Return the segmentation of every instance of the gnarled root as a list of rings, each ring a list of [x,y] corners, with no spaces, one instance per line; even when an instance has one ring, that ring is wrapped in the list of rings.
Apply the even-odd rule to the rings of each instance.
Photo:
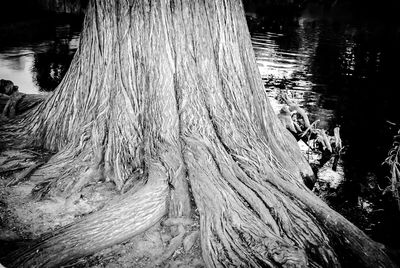
[[[2,94],[0,102],[0,112],[4,117],[13,118],[25,112],[34,107],[45,100],[47,96],[36,94],[26,94],[16,91],[9,96]],[[6,102],[3,108],[2,102]]]
[[[171,239],[163,254],[155,260],[155,265],[160,265],[174,254],[178,248],[182,246],[187,230],[187,226],[192,225],[194,221],[190,219],[191,214],[191,210],[188,184],[187,179],[186,168],[180,151],[173,151],[166,156],[162,158],[165,159],[164,164],[170,170],[169,181],[171,189],[170,189],[169,212],[168,211],[169,218],[163,222],[163,225],[169,227],[171,231],[175,236]]]
[[[13,173],[9,176],[11,180],[7,182],[7,186],[12,186],[24,180],[27,180],[33,172],[39,168],[42,164],[46,162],[49,157],[49,153],[44,151],[40,152],[29,150],[7,150],[0,153],[0,174],[8,174]]]
[[[185,227],[181,224],[178,225],[173,227],[176,227],[176,232],[174,233],[177,233],[169,242],[167,249],[164,251],[162,255],[158,257],[155,261],[155,265],[160,265],[166,260],[171,257],[178,248],[182,245],[184,236],[186,232]]]
[[[94,253],[99,250],[124,241],[144,231],[159,221],[167,213],[167,199],[169,191],[166,174],[162,166],[158,163],[154,163],[149,168],[149,177],[147,183],[141,188],[137,190],[133,189],[111,203],[101,210],[90,215],[78,222],[62,228],[55,233],[48,236],[44,236],[32,246],[15,252],[12,256],[8,256],[6,263],[7,267],[54,267],[80,257]]]
[[[201,235],[201,241],[203,252],[203,257],[208,267],[217,267],[221,264],[226,266],[249,267],[258,267],[262,266],[273,267],[277,266],[288,267],[308,267],[309,263],[315,263],[325,267],[340,266],[337,258],[332,249],[326,242],[327,238],[308,215],[303,212],[297,207],[285,202],[286,196],[282,196],[274,189],[262,189],[260,183],[250,178],[232,161],[225,162],[229,156],[221,154],[212,154],[210,149],[198,148],[190,159],[190,180],[196,202],[200,213]],[[315,258],[307,255],[313,250],[320,248],[319,253],[323,258]],[[249,188],[251,183],[253,189]]]
[[[230,266],[241,267],[340,267],[343,263],[339,258],[357,260],[358,265],[365,267],[374,267],[378,263],[383,267],[396,267],[382,249],[348,221],[325,205],[304,187],[300,189],[289,181],[290,175],[284,173],[268,171],[267,165],[256,167],[251,163],[251,159],[236,161],[219,146],[211,148],[200,144],[191,144],[191,150],[187,154],[190,183],[200,213],[201,241],[204,259],[208,267]],[[287,176],[286,180],[282,180],[279,176]]]

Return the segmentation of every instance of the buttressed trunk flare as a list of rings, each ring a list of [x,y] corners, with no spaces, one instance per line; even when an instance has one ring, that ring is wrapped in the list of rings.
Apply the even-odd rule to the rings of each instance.
[[[241,0],[170,0],[148,1],[118,0],[90,0],[86,15],[79,48],[65,77],[52,96],[30,113],[16,120],[13,126],[1,127],[3,139],[10,144],[17,138],[20,145],[43,147],[56,153],[49,162],[36,171],[32,176],[42,194],[77,191],[92,180],[111,179],[119,190],[129,183],[136,186],[104,209],[73,225],[60,229],[54,236],[43,238],[36,246],[19,252],[19,257],[10,265],[15,267],[37,263],[46,267],[55,266],[74,258],[93,253],[102,248],[128,239],[153,225],[165,215],[178,218],[191,216],[187,189],[190,185],[200,215],[201,243],[205,263],[209,267],[339,267],[342,259],[357,259],[358,263],[366,267],[390,267],[394,265],[380,247],[357,228],[323,203],[304,186],[301,176],[312,176],[311,169],[301,154],[294,139],[279,123],[269,103],[257,68]],[[139,177],[135,176],[139,170],[143,171]],[[33,253],[37,250],[41,252],[40,256]]]

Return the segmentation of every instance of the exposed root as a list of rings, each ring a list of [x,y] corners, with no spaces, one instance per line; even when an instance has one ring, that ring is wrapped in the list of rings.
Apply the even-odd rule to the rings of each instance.
[[[186,231],[183,225],[179,224],[180,225],[176,226],[177,230],[177,235],[171,239],[169,243],[167,248],[160,257],[155,260],[155,265],[160,265],[174,254],[179,247],[182,246],[184,236],[185,236]]]
[[[199,236],[199,231],[195,230],[190,232],[190,228],[194,223],[193,219],[187,218],[169,218],[162,222],[162,225],[169,228],[170,232],[173,237],[169,242],[165,250],[154,262],[155,265],[161,265],[166,262],[170,258],[171,258],[178,249],[183,246],[184,251],[187,252],[191,249],[197,240]]]
[[[134,186],[141,178],[148,175],[146,170],[141,166],[132,165],[127,168],[122,168],[129,165],[129,159],[116,159],[116,163],[111,163],[105,159],[105,148],[109,145],[105,142],[101,144],[96,144],[86,141],[88,133],[84,133],[77,142],[72,142],[56,154],[50,158],[50,160],[31,174],[31,181],[36,184],[34,193],[35,197],[39,199],[47,195],[60,195],[68,196],[72,193],[77,193],[84,187],[89,184],[106,181],[111,181],[115,183],[116,189],[124,193]],[[118,168],[112,168],[114,164]]]
[[[322,245],[324,238],[323,234],[317,229],[311,229],[308,235],[302,234],[302,227],[284,217],[289,217],[282,203],[272,191],[270,196],[267,191],[263,193],[259,191],[260,197],[238,180],[233,170],[230,170],[229,165],[218,163],[222,159],[210,157],[208,151],[196,150],[197,159],[191,159],[190,171],[190,179],[196,201],[200,214],[202,240],[203,257],[208,267],[218,267],[220,263],[226,266],[232,265],[252,267],[281,265],[282,266],[295,264],[299,267],[307,267],[308,259],[304,248],[311,243],[315,245]],[[335,258],[330,258],[330,263],[339,263]],[[304,217],[299,210],[296,217]],[[266,198],[264,202],[259,198],[263,196]],[[331,256],[325,252],[324,256]],[[207,170],[202,167],[207,166]]]
[[[188,185],[185,171],[186,167],[183,162],[181,153],[179,151],[175,153],[170,153],[163,157],[165,166],[170,170],[169,174],[170,194],[168,219],[163,222],[163,225],[169,227],[171,232],[174,236],[170,241],[167,247],[162,254],[155,261],[155,265],[160,265],[172,256],[183,243],[187,227],[193,224],[193,220],[190,217],[191,211]]]
[[[189,218],[169,218],[164,221],[163,220],[163,225],[168,226],[180,226],[178,225],[186,226],[191,225],[193,224],[193,220]]]
[[[13,186],[24,180],[27,180],[32,172],[33,172],[43,164],[45,162],[39,162],[34,164],[33,164],[27,168],[20,172],[15,175],[14,179],[8,182],[6,186]]]
[[[124,241],[134,236],[143,232],[156,223],[166,214],[167,208],[167,199],[169,190],[165,172],[161,166],[157,164],[153,164],[149,170],[149,178],[145,186],[135,192],[130,191],[113,201],[101,210],[90,215],[78,222],[60,229],[54,234],[44,236],[40,239],[31,247],[19,250],[7,258],[7,267],[53,267],[58,266],[73,259],[92,254],[99,250]]]
[[[11,180],[7,182],[7,186],[11,186],[15,185],[24,180],[28,180],[31,174],[42,165],[46,162],[49,157],[49,154],[45,152],[40,153],[29,150],[8,150],[0,153],[0,173],[6,174],[10,174]]]
[[[280,120],[283,126],[293,133],[297,133],[297,128],[294,123],[292,119],[291,114],[288,107],[287,106],[283,106],[278,115],[278,117]]]
[[[164,164],[170,172],[169,173],[170,194],[168,218],[163,223],[163,225],[169,227],[172,235],[175,235],[169,242],[167,247],[162,254],[155,261],[155,265],[160,265],[172,256],[183,243],[187,227],[193,224],[193,220],[190,218],[191,210],[188,184],[187,180],[186,167],[183,161],[183,158],[180,151],[175,151],[173,150],[163,156]]]
[[[183,247],[186,252],[187,252],[192,248],[199,237],[200,236],[200,232],[198,231],[193,231],[193,232],[189,234],[184,238],[183,243]]]
[[[364,267],[374,267],[375,263],[380,262],[383,267],[395,267],[383,250],[341,216],[332,210],[314,195],[305,189],[301,190],[290,181],[280,179],[277,173],[269,173],[267,167],[256,167],[252,165],[250,159],[233,162],[222,148],[203,148],[197,144],[191,144],[191,153],[186,156],[190,159],[189,166],[189,177],[200,215],[203,257],[208,267],[218,267],[220,264],[251,267],[267,266],[298,267],[341,267],[337,251],[344,258],[354,259]],[[291,176],[283,172],[282,176]],[[367,256],[362,252],[368,252]],[[342,251],[343,247],[347,250]]]
[[[303,108],[296,104],[291,101],[288,96],[287,93],[283,93],[281,97],[282,97],[283,101],[289,106],[289,110],[292,112],[296,112],[302,117],[304,124],[305,128],[309,128],[311,125],[307,114]]]
[[[354,258],[367,267],[383,266],[391,267],[395,266],[383,251],[360,231],[310,193],[303,183],[301,175],[312,176],[313,172],[298,148],[294,139],[278,122],[263,91],[251,44],[241,1],[101,1],[91,0],[89,5],[81,38],[81,44],[66,76],[53,95],[27,116],[14,119],[15,125],[0,126],[0,138],[10,145],[23,140],[22,146],[36,145],[58,153],[32,174],[31,179],[39,185],[38,192],[42,194],[53,191],[79,191],[85,184],[100,180],[112,180],[118,189],[128,192],[99,211],[70,226],[62,228],[53,235],[44,236],[33,246],[17,252],[7,260],[11,267],[53,267],[125,240],[144,231],[167,215],[170,219],[166,221],[176,236],[158,262],[170,257],[184,242],[189,249],[192,238],[185,240],[185,229],[191,214],[188,180],[200,215],[201,242],[204,260],[208,267],[340,267],[339,254],[341,248],[345,248],[344,258]]]
[[[18,92],[14,92],[10,97],[10,98],[7,103],[2,112],[2,115],[10,118],[14,118],[16,116],[17,108],[18,103],[19,103],[23,96],[23,94]]]

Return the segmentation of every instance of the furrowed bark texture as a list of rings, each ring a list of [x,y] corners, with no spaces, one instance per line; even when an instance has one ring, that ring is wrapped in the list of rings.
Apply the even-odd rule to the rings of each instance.
[[[117,243],[123,242],[132,237],[145,231],[150,227],[160,221],[167,211],[166,200],[169,192],[164,168],[158,163],[153,163],[149,171],[149,179],[144,187],[137,189],[133,189],[126,194],[113,201],[100,211],[92,214],[72,225],[64,227],[49,235],[44,236],[41,240],[26,248],[21,249],[13,253],[9,258],[10,262],[8,267],[58,267],[62,264],[74,259],[91,254],[98,250],[111,246]]]
[[[11,266],[21,266],[35,263],[50,267],[129,238],[146,229],[168,212],[170,217],[187,217],[190,213],[187,192],[189,182],[200,214],[203,257],[208,267],[338,267],[350,259],[365,267],[390,267],[395,266],[380,247],[357,228],[327,206],[304,186],[301,176],[310,176],[312,172],[296,145],[294,138],[278,123],[263,88],[253,52],[241,2],[236,0],[115,1],[91,0],[89,5],[78,51],[66,76],[53,95],[29,114],[14,121],[14,126],[2,127],[2,138],[10,144],[15,138],[24,146],[38,146],[57,152],[49,162],[33,174],[32,178],[38,185],[38,191],[45,193],[60,190],[67,192],[76,191],[92,180],[112,180],[121,191],[129,185],[135,185],[117,201],[79,223],[62,229],[54,236],[44,238],[36,246],[26,250]],[[143,219],[143,210],[148,212],[147,218]],[[145,200],[157,200],[148,204]],[[37,250],[43,254],[33,254]]]

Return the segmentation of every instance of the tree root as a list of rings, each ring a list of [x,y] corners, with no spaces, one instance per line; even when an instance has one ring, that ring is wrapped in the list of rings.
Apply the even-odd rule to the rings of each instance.
[[[157,258],[154,262],[155,265],[161,265],[165,262],[182,246],[183,246],[185,252],[188,252],[193,246],[200,232],[196,231],[189,232],[190,226],[194,224],[193,220],[189,218],[169,218],[162,222],[162,226],[163,225],[170,228],[171,234],[175,236],[170,240],[168,245],[162,254],[162,255]]]
[[[15,117],[29,110],[45,100],[46,96],[38,94],[25,94],[17,91],[9,95],[1,94],[0,99],[0,113],[2,117],[10,119]]]
[[[168,227],[175,226],[181,226],[179,225],[186,226],[191,225],[193,224],[193,220],[189,218],[185,218],[184,217],[180,218],[169,218],[162,222],[164,226],[170,226]]]
[[[170,240],[169,244],[167,248],[160,257],[158,257],[155,261],[155,265],[160,265],[165,261],[171,257],[182,244],[183,243],[183,239],[185,235],[186,231],[183,225],[182,224],[178,224],[180,225],[176,226],[178,234]]]
[[[346,259],[354,259],[364,267],[375,267],[376,263],[380,263],[381,267],[395,267],[386,254],[364,234],[341,216],[332,210],[304,187],[301,191],[290,181],[279,178],[276,173],[269,173],[268,168],[251,166],[251,158],[243,158],[239,161],[231,161],[228,154],[221,148],[216,147],[212,148],[203,147],[198,144],[192,144],[187,155],[191,186],[200,215],[203,257],[208,267],[217,267],[222,264],[226,266],[233,265],[237,266],[256,267],[264,266],[271,267],[279,266],[286,267],[341,267],[339,256]],[[289,179],[291,175],[281,174]],[[347,251],[342,251],[343,246]]]
[[[101,210],[89,215],[83,219],[71,225],[64,227],[49,235],[45,235],[38,240],[30,247],[19,250],[8,256],[5,264],[9,267],[55,267],[74,259],[95,253],[101,249],[108,247],[114,244],[123,242],[134,236],[143,232],[158,222],[166,214],[167,208],[167,200],[169,189],[165,172],[160,164],[152,164],[149,173],[149,178],[146,184],[135,192],[130,191],[118,198],[114,200]]]
[[[40,162],[33,164],[21,172],[17,173],[13,179],[7,183],[6,187],[13,186],[24,180],[27,180],[32,172],[33,172],[42,165],[45,163],[43,162]]]
[[[12,179],[6,183],[7,186],[11,186],[15,185],[24,180],[29,179],[30,175],[42,165],[45,163],[48,158],[48,154],[44,152],[40,154],[40,153],[29,150],[9,150],[0,153],[0,173],[13,173]]]
[[[18,104],[21,100],[23,97],[25,95],[19,92],[14,92],[10,97],[2,112],[2,115],[10,118],[14,118],[16,116],[17,112],[17,108]]]
[[[183,247],[186,253],[187,252],[194,246],[194,245],[198,238],[200,234],[200,232],[198,231],[193,231],[193,232],[189,234],[184,238],[183,243]]]
[[[356,259],[365,267],[395,267],[387,255],[363,233],[312,195],[304,185],[300,175],[313,176],[311,168],[296,146],[295,139],[279,124],[269,104],[261,83],[251,44],[241,1],[133,1],[90,1],[78,51],[63,81],[51,97],[27,116],[15,119],[16,127],[0,125],[0,139],[15,145],[15,140],[24,142],[21,146],[32,144],[57,152],[50,161],[32,174],[32,179],[43,186],[43,193],[52,189],[77,190],[91,180],[109,176],[120,191],[138,168],[145,172],[126,194],[78,222],[41,238],[34,246],[20,250],[8,259],[9,267],[55,267],[75,258],[91,254],[101,249],[126,240],[144,231],[168,214],[170,224],[176,235],[159,261],[169,257],[185,240],[185,218],[190,218],[189,182],[200,216],[201,243],[203,258],[208,267],[340,267],[339,253],[343,253],[343,258]]]

